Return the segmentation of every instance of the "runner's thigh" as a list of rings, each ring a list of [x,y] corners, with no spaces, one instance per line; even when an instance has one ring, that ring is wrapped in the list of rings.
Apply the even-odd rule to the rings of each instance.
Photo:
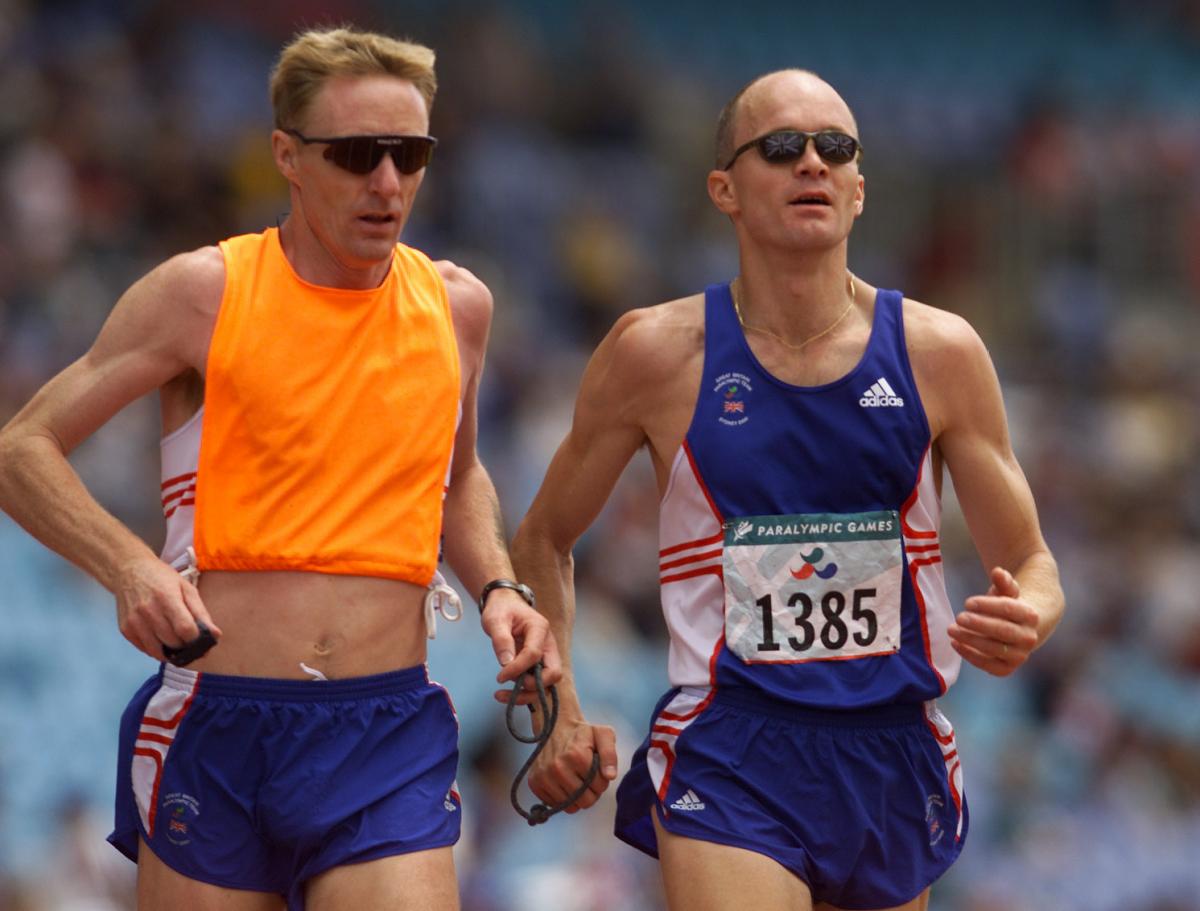
[[[281,894],[226,888],[190,879],[166,866],[142,840],[139,846],[138,859],[137,904],[138,911],[178,911],[183,908],[192,911],[282,911],[286,905]]]
[[[874,911],[926,911],[929,899],[930,889],[926,889],[923,893],[912,900],[902,905],[886,909],[874,909]],[[826,903],[819,903],[814,907],[814,911],[842,911],[842,910]]]
[[[305,895],[306,911],[458,911],[459,903],[453,855],[450,846],[385,857],[376,860],[342,865],[321,873],[308,882]]]
[[[662,828],[655,812],[651,811],[658,841],[659,857],[670,911],[744,911],[749,908],[768,910],[809,911],[813,908],[810,890],[800,878],[767,856],[741,848],[673,835]]]

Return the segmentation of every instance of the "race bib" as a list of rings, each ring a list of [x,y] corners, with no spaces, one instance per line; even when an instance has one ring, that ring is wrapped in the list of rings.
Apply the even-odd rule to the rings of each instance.
[[[745,663],[795,662],[817,660],[850,659],[891,654],[900,650],[900,620],[903,564],[899,515],[892,510],[861,513],[742,517],[726,523],[724,537],[725,631],[727,647]]]

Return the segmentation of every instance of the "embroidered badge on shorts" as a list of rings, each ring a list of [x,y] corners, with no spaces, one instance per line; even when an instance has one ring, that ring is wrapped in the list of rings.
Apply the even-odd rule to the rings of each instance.
[[[175,792],[167,795],[162,800],[161,809],[166,819],[165,837],[173,844],[183,846],[191,843],[194,827],[200,814],[200,804],[196,798],[188,794]]]
[[[939,843],[944,835],[945,830],[941,820],[941,812],[944,806],[944,802],[940,796],[936,794],[927,795],[926,804],[925,819],[929,833],[929,844],[932,848]]]

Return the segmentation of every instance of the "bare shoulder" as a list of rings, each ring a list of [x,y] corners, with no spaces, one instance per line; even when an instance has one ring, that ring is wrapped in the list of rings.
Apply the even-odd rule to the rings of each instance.
[[[455,323],[476,328],[481,326],[485,332],[490,322],[493,309],[493,297],[487,285],[469,270],[448,260],[438,260],[434,264],[445,285]]]
[[[25,412],[30,425],[49,428],[67,453],[124,406],[150,392],[171,385],[176,389],[186,389],[191,375],[202,375],[207,349],[224,288],[224,261],[218,247],[209,247],[171,257],[148,272],[123,293],[88,351],[58,374],[38,393]]]
[[[469,270],[448,260],[440,260],[433,263],[442,279],[446,289],[464,371],[473,374],[472,365],[477,366],[482,364],[488,341],[493,311],[493,298],[488,286]]]
[[[964,319],[956,314],[905,297],[903,311],[907,346],[914,369],[919,374],[940,374],[946,371],[959,371],[970,365],[990,362],[985,346],[975,329]]]
[[[653,306],[627,311],[617,320],[598,353],[606,348],[614,366],[634,370],[647,382],[673,377],[698,355],[702,356],[704,348],[704,295],[697,294]]]
[[[935,438],[956,427],[987,425],[1001,427],[1003,423],[1003,410],[998,379],[989,354],[980,336],[966,320],[955,314],[906,299],[904,305],[905,332],[910,361],[930,425]]]
[[[685,429],[703,368],[704,342],[704,295],[696,295],[653,306],[634,309],[622,314],[596,350],[585,371],[577,404],[577,423],[609,430],[625,428],[652,442],[652,450],[662,458],[677,445]]]
[[[93,353],[100,355],[113,351],[157,351],[196,369],[201,369],[224,291],[225,279],[224,257],[218,247],[210,246],[176,255],[161,263],[132,285],[121,297],[97,340]]]
[[[207,246],[195,250],[175,255],[162,263],[146,275],[135,287],[142,287],[159,299],[189,303],[215,313],[224,291],[226,272],[223,254],[217,246]]]

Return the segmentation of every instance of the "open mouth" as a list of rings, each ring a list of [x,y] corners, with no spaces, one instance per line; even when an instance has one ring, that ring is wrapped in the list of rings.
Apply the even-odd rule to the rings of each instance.
[[[812,193],[808,194],[802,194],[795,197],[790,201],[789,205],[818,206],[830,206],[831,202],[825,195],[818,193]]]
[[[368,214],[359,216],[360,220],[364,221],[370,224],[383,226],[393,224],[396,220],[396,216],[391,214]]]

